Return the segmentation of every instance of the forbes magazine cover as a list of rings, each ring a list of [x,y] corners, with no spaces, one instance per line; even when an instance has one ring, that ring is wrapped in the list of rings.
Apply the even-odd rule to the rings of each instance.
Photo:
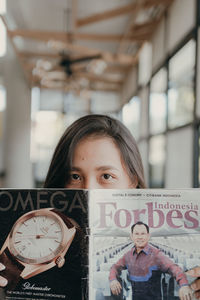
[[[190,287],[190,283],[196,278],[190,278],[186,275],[186,271],[191,269],[200,265],[200,194],[199,189],[181,190],[160,190],[137,189],[133,190],[96,190],[90,192],[90,224],[91,228],[90,249],[90,300],[114,299],[125,300],[163,300],[196,299],[193,292]]]
[[[8,283],[5,287],[0,289],[0,299],[10,299],[14,300],[21,299],[55,299],[78,300],[87,300],[87,281],[88,250],[87,233],[88,221],[87,217],[88,191],[60,190],[11,190],[0,190],[0,229],[1,233],[0,238],[0,262],[5,266],[5,270],[1,271],[0,275],[7,279]]]

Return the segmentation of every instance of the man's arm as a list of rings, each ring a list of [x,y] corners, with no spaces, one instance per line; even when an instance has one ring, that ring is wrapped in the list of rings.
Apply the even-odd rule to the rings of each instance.
[[[118,280],[114,280],[110,282],[110,288],[111,290],[113,295],[119,295],[121,293],[122,287],[119,281]]]
[[[110,270],[109,281],[110,279],[110,286],[111,290],[114,295],[119,295],[121,291],[122,287],[120,283],[117,279],[117,277],[122,273],[120,272],[124,269],[126,269],[125,256],[125,255],[120,259],[118,260],[116,264],[113,264]]]
[[[179,285],[180,286],[179,293],[179,298],[182,300],[191,300],[192,298],[192,290],[189,286],[187,278],[183,270],[178,265],[173,262],[170,258],[160,251],[158,253],[158,259],[161,271],[166,272],[173,276]]]

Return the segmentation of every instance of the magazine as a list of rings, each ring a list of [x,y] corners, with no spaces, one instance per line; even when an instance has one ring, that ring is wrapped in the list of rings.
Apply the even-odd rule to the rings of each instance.
[[[8,283],[5,287],[0,289],[0,299],[22,300],[35,299],[96,300],[158,300],[179,300],[179,290],[193,280],[184,273],[195,266],[200,266],[200,228],[199,224],[200,220],[200,193],[198,189],[176,190],[152,190],[148,189],[120,190],[79,190],[57,189],[43,189],[21,190],[8,189],[0,191],[0,261],[6,267],[0,275],[8,279]],[[117,291],[112,287],[119,283]]]
[[[87,293],[88,261],[88,236],[87,232],[88,228],[88,191],[84,190],[47,190],[43,189],[23,190],[10,190],[0,190],[0,228],[1,232],[0,239],[0,261],[6,268],[0,274],[8,280],[6,287],[0,289],[0,299],[10,299],[15,300],[24,299],[47,299],[84,300],[88,299]]]
[[[157,299],[164,300],[166,299],[171,300],[179,299],[179,290],[181,285],[185,286],[195,280],[186,276],[185,271],[200,265],[200,193],[199,189],[182,190],[150,190],[148,189],[144,190],[136,189],[134,190],[96,190],[91,191],[90,196],[91,200],[89,204],[90,212],[89,218],[90,224],[90,280],[89,284],[90,290],[90,295],[89,299],[94,300],[110,299],[131,300],[153,300]],[[147,245],[141,253],[136,254],[136,239],[134,244],[131,232],[131,226],[139,221],[149,226],[149,240]],[[116,279],[120,284],[120,288],[116,297],[111,291],[111,282]],[[143,224],[142,226],[134,227],[139,229],[144,228],[146,233],[146,229]],[[142,243],[140,239],[137,243]]]

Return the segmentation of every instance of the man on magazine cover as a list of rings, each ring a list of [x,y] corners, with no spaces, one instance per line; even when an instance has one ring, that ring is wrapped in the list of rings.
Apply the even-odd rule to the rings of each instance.
[[[150,234],[148,225],[140,221],[132,225],[131,230],[131,238],[134,243],[134,247],[120,258],[111,268],[109,277],[111,290],[114,295],[121,295],[122,287],[118,279],[120,274],[123,269],[127,269],[132,288],[132,300],[161,300],[161,273],[168,273],[175,278],[180,287],[179,292],[179,296],[181,300],[188,300],[192,299],[192,292],[188,284],[187,278],[182,269],[166,256],[163,252],[149,244]]]

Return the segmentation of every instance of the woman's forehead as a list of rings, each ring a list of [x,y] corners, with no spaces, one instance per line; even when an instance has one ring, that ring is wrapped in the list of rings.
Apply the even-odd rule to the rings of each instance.
[[[121,153],[118,147],[111,137],[104,136],[89,136],[87,137],[82,139],[76,146],[74,150],[74,158],[78,155],[79,157],[85,155],[89,158],[94,158],[99,156],[97,155],[99,155],[105,158],[112,158],[118,157],[118,159],[121,158]]]

